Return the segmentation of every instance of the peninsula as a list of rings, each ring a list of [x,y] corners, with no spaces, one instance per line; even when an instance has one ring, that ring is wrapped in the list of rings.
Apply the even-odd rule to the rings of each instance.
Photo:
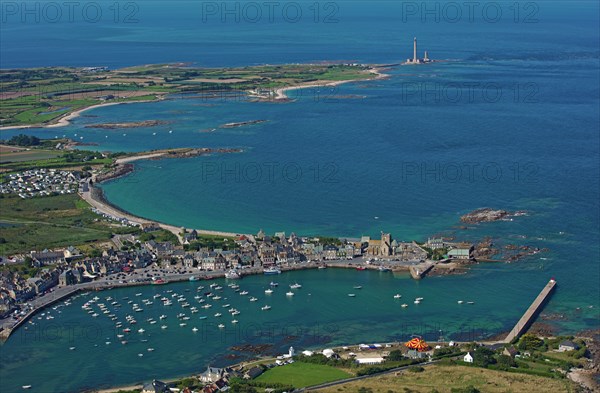
[[[322,63],[318,64],[269,65],[232,68],[198,68],[186,63],[146,65],[113,70],[103,67],[56,67],[32,69],[0,69],[0,129],[55,126],[65,125],[84,111],[98,106],[153,101],[168,99],[170,94],[176,94],[180,97],[219,99],[238,98],[243,96],[260,100],[287,101],[286,90],[293,89],[334,85],[347,82],[369,80],[383,77],[380,66],[371,65]],[[92,125],[87,127],[112,128],[127,128],[157,125],[152,122],[148,124],[135,123]]]

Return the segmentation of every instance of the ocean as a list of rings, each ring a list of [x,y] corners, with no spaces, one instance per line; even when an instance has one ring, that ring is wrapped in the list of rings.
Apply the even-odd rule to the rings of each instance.
[[[106,18],[92,24],[92,13],[71,22],[50,23],[50,9],[40,13],[40,23],[3,12],[0,63],[1,68],[57,65],[122,67],[145,63],[188,62],[198,66],[223,66],[326,61],[396,64],[412,56],[413,36],[417,36],[420,50],[441,61],[427,66],[390,66],[388,79],[293,91],[290,103],[250,102],[243,97],[202,98],[174,97],[161,102],[104,107],[88,111],[64,128],[26,130],[40,137],[66,136],[97,144],[86,148],[104,151],[138,151],[174,147],[237,147],[244,152],[192,158],[137,162],[135,173],[102,185],[108,200],[132,213],[179,226],[247,233],[284,231],[301,235],[379,236],[381,231],[390,232],[395,239],[423,241],[437,233],[474,242],[490,236],[499,247],[524,244],[548,250],[513,263],[478,264],[463,276],[427,278],[421,282],[351,271],[303,272],[290,275],[306,284],[326,279],[343,303],[312,299],[311,310],[322,323],[336,323],[337,329],[325,345],[390,340],[412,334],[397,324],[428,323],[446,325],[459,319],[463,325],[487,325],[489,335],[508,330],[552,276],[559,286],[546,308],[544,322],[563,334],[599,327],[600,262],[599,67],[598,5],[594,2],[485,3],[471,12],[451,2],[434,3],[429,10],[414,2],[381,2],[277,3],[272,23],[264,9],[252,15],[253,3],[243,2],[224,10],[221,3],[172,2],[167,6],[149,1],[136,3],[138,10],[121,2],[116,22],[109,3],[97,2]],[[226,343],[198,344],[190,354],[169,335],[160,345],[174,344],[174,349],[162,363],[141,362],[128,347],[90,360],[82,350],[69,351],[65,340],[29,342],[18,334],[1,347],[0,376],[16,375],[15,387],[28,382],[56,390],[48,379],[59,367],[47,367],[53,355],[64,351],[78,368],[60,378],[61,386],[73,391],[103,380],[94,361],[110,363],[116,384],[200,370],[213,360],[221,363],[231,344],[252,341],[242,337]],[[368,292],[385,299],[393,288],[410,288],[426,298],[423,314],[404,316],[386,306],[372,311],[376,298],[345,299],[349,284],[367,278],[382,284]],[[481,206],[528,212],[510,221],[462,226],[460,216]],[[122,131],[84,128],[91,123],[148,120],[168,120],[166,125]],[[274,309],[271,318],[308,327],[315,323],[299,305],[283,313]],[[457,311],[455,301],[444,303],[448,294],[477,298],[472,312]],[[236,128],[218,128],[225,123],[267,119],[264,123]],[[63,311],[62,317],[81,323],[81,311]],[[125,23],[125,14],[135,11],[136,23]],[[1,131],[3,139],[24,130]],[[176,368],[168,365],[173,356],[181,360]],[[250,285],[261,285],[260,278],[249,278]],[[462,327],[447,333],[461,336]],[[91,342],[104,345],[104,336]],[[288,343],[276,341],[281,351]],[[359,309],[350,300],[363,302]],[[432,340],[435,328],[425,335]]]

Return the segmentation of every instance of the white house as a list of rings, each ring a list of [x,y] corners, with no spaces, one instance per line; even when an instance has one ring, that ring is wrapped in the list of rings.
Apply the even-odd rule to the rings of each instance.
[[[328,358],[332,357],[335,353],[332,349],[324,349],[322,352],[322,354]]]
[[[573,351],[579,349],[579,346],[575,343],[571,341],[567,340],[564,341],[559,344],[558,352],[570,351]]]
[[[384,362],[384,358],[379,356],[380,357],[358,357],[354,360],[359,364],[366,364],[370,365],[375,364],[379,364]]]
[[[471,363],[473,363],[473,358],[469,351],[464,357],[464,359],[463,357],[464,362]]]

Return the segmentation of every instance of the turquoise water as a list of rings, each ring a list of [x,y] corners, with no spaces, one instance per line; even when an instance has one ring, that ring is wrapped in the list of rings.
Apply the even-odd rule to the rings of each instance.
[[[543,277],[533,281],[522,274],[527,268],[522,265],[503,273],[503,267],[483,266],[472,273],[462,276],[430,279],[417,282],[404,275],[395,276],[391,273],[334,269],[302,271],[275,276],[250,276],[239,281],[240,289],[250,293],[243,297],[218,280],[225,289],[216,292],[224,299],[207,301],[212,307],[193,314],[172,298],[174,305],[167,307],[152,297],[156,292],[171,299],[168,289],[184,296],[191,305],[201,306],[194,297],[200,284],[207,286],[201,293],[208,291],[208,282],[189,282],[160,286],[118,289],[88,294],[74,299],[71,305],[46,310],[55,319],[33,319],[34,324],[20,330],[2,347],[3,359],[0,370],[4,391],[16,391],[23,384],[32,384],[36,391],[76,391],[85,388],[132,383],[155,377],[164,378],[196,372],[208,364],[223,365],[242,360],[252,354],[231,350],[233,346],[243,344],[271,344],[268,354],[285,353],[291,344],[297,349],[316,348],[345,344],[383,342],[406,339],[416,333],[428,340],[437,340],[441,334],[446,339],[472,340],[510,329],[546,281]],[[95,318],[80,308],[95,295],[122,321],[130,314],[137,320],[130,333],[124,333],[96,306],[91,306],[100,315]],[[284,294],[295,281],[303,285],[291,299]],[[233,325],[227,311],[231,306],[242,312],[235,317],[240,323]],[[271,296],[263,293],[273,279],[281,284]],[[143,312],[134,313],[124,296],[141,305]],[[178,314],[183,312],[191,317],[184,327],[179,326]],[[582,309],[581,316],[591,318],[595,315],[591,310]],[[475,301],[474,305],[458,305],[456,300]],[[108,295],[121,304],[120,308],[110,305]],[[412,302],[417,296],[425,299],[417,306]],[[151,306],[143,305],[141,299],[154,300]],[[266,304],[273,307],[268,312],[259,309]],[[489,280],[500,273],[505,280]],[[507,291],[503,281],[511,282],[511,290]],[[216,327],[220,322],[227,326],[223,331]],[[260,299],[256,302],[249,302],[250,295]],[[157,324],[149,324],[148,317],[157,320]],[[478,283],[483,280],[489,284],[484,288]],[[397,293],[402,294],[401,300],[392,298]],[[347,297],[347,293],[356,293],[356,298]],[[222,317],[213,317],[216,312],[223,313]],[[159,320],[161,314],[167,315],[167,319]],[[360,284],[363,289],[353,289]],[[142,327],[145,333],[137,332]]]
[[[420,47],[444,62],[421,67],[392,67],[389,79],[292,92],[294,103],[249,103],[242,98],[212,99],[173,97],[163,102],[104,107],[87,112],[65,128],[27,130],[40,137],[66,136],[99,144],[88,148],[113,151],[139,151],[171,147],[239,147],[243,153],[136,163],[135,174],[102,185],[110,201],[133,213],[180,226],[241,232],[276,231],[356,237],[387,231],[399,240],[423,240],[436,233],[474,241],[490,235],[498,245],[527,244],[549,250],[513,264],[477,264],[464,276],[432,277],[419,282],[377,273],[332,270],[304,272],[281,276],[280,282],[299,281],[305,286],[294,299],[277,296],[270,313],[254,312],[251,304],[239,303],[241,328],[251,321],[300,324],[304,332],[262,337],[281,352],[291,344],[283,336],[301,336],[291,341],[299,348],[398,339],[417,333],[436,339],[441,325],[448,337],[472,330],[483,336],[508,330],[551,276],[560,283],[545,311],[564,315],[562,320],[546,321],[565,334],[598,327],[600,303],[599,136],[599,46],[597,2],[540,2],[537,23],[515,23],[507,7],[500,23],[475,22],[401,20],[401,4],[340,2],[338,23],[313,23],[305,17],[300,23],[223,23],[213,18],[204,25],[192,3],[179,2],[162,9],[157,2],[141,2],[138,23],[30,23],[2,22],[0,67],[4,68],[52,65],[106,65],[112,67],[171,61],[188,61],[210,66],[343,60],[393,64],[410,56],[412,37],[419,36]],[[4,391],[29,383],[44,391],[72,391],[105,383],[127,383],[195,372],[210,363],[229,364],[228,348],[237,343],[262,341],[250,334],[236,337],[204,336],[171,325],[165,333],[148,326],[149,344],[157,350],[138,359],[147,344],[104,344],[114,333],[108,320],[81,313],[82,297],[51,320],[35,320],[37,329],[53,324],[81,326],[89,321],[103,330],[95,339],[35,339],[22,330],[1,347],[0,378]],[[526,217],[461,229],[459,215],[482,206],[527,211]],[[90,123],[164,119],[171,124],[123,131],[85,128]],[[107,291],[102,296],[121,297],[167,289],[154,288]],[[262,291],[266,277],[253,277],[241,281],[252,293]],[[248,127],[218,129],[221,124],[261,119],[269,121]],[[390,296],[401,292],[411,306],[402,311]],[[357,282],[366,286],[354,300],[345,296]],[[198,284],[185,283],[168,286],[179,293]],[[456,299],[477,300],[472,308],[457,306]],[[427,299],[417,308],[409,301],[418,295]],[[312,326],[321,326],[329,334],[309,333]],[[155,305],[141,314],[162,313]],[[3,139],[23,131],[2,131]]]

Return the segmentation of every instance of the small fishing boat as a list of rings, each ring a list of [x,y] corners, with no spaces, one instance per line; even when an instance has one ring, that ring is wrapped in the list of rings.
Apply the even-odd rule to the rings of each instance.
[[[457,302],[458,304],[462,304],[465,302],[462,300],[458,300]]]
[[[261,306],[261,310],[270,310],[271,308],[271,306],[266,305],[262,307]]]
[[[197,332],[198,330],[199,329],[195,327],[193,328],[192,329],[193,332]]]
[[[355,289],[362,289],[362,286],[358,285],[353,287]]]
[[[295,284],[290,285],[290,288],[293,289],[298,289],[302,287],[303,286],[297,283],[293,283]]]
[[[350,297],[354,297],[357,296],[353,293],[349,293],[348,296]]]
[[[224,324],[220,324],[219,323],[218,328],[225,328],[225,325]]]
[[[281,274],[281,270],[277,268],[267,268],[269,269],[265,269],[263,273],[266,275],[272,275]]]
[[[403,308],[409,307],[408,306],[408,304],[405,303],[400,306]]]
[[[24,385],[23,384],[22,389],[31,389],[32,387],[32,385]]]
[[[288,291],[287,293],[286,291],[286,296],[290,297],[294,296],[294,293],[290,291]]]
[[[161,329],[166,329],[169,327],[167,325],[163,325],[162,324]]]
[[[264,291],[266,295],[267,294],[272,294],[273,292],[273,290],[272,289],[268,289]]]
[[[392,297],[395,299],[400,299],[402,296],[400,294],[396,294]]]

